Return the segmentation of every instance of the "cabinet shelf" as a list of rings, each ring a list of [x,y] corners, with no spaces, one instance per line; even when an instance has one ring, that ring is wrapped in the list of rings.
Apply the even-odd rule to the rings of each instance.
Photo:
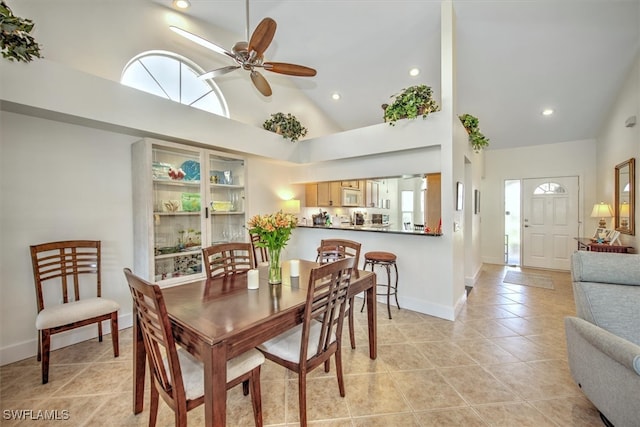
[[[244,187],[243,185],[231,184],[216,184],[212,183],[209,185],[213,188],[218,188],[237,189],[244,189]]]
[[[178,180],[153,179],[153,183],[155,184],[171,186],[188,187],[198,187],[200,186],[200,182],[201,181],[197,180],[190,181]]]
[[[213,215],[243,215],[245,214],[244,211],[211,211],[210,214]]]
[[[155,259],[167,259],[182,256],[198,255],[201,254],[201,250],[199,246],[197,250],[182,251],[166,254],[155,255]]]
[[[199,215],[202,213],[199,211],[177,211],[173,212],[154,212],[154,215],[165,216],[190,216]]]

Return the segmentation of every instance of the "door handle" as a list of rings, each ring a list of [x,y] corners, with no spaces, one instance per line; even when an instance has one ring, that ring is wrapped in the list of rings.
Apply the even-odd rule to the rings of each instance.
[[[530,226],[528,225],[524,225],[525,228],[528,228]]]

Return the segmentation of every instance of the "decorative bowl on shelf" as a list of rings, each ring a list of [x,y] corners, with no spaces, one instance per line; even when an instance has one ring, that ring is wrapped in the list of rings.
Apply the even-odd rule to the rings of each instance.
[[[211,206],[213,211],[223,212],[227,212],[231,211],[232,207],[232,203],[229,201],[212,201]]]
[[[179,251],[179,248],[175,247],[164,247],[158,248],[156,249],[157,253],[162,255],[164,254],[168,254],[175,253]]]

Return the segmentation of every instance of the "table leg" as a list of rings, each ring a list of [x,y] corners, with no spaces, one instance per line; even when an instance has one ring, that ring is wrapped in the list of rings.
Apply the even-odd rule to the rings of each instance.
[[[224,427],[226,424],[226,397],[227,399],[226,386],[227,381],[226,374],[226,363],[227,357],[225,344],[221,343],[210,347],[203,348],[204,378],[204,386],[205,426],[210,427]]]
[[[143,411],[144,391],[144,386],[146,363],[146,353],[141,330],[140,330],[138,318],[135,307],[133,313],[133,337],[134,335],[133,344],[133,406],[134,414],[137,414]]]
[[[367,288],[366,293],[367,312],[368,320],[369,350],[371,359],[376,359],[377,355],[377,307],[376,286],[377,280],[375,274],[370,275],[370,286]]]

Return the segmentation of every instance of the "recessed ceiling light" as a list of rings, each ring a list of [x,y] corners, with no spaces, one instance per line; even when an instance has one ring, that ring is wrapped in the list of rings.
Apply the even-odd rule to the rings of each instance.
[[[420,74],[420,70],[417,68],[413,68],[409,70],[409,72],[410,76],[414,76],[414,77]]]
[[[173,0],[173,5],[178,8],[181,9],[185,9],[190,7],[190,3],[189,0]]]
[[[549,116],[553,114],[554,112],[554,110],[552,109],[544,109],[542,112],[543,115],[545,116]]]
[[[333,100],[339,100],[341,97],[342,96],[338,93],[336,92],[331,95],[331,96]]]

